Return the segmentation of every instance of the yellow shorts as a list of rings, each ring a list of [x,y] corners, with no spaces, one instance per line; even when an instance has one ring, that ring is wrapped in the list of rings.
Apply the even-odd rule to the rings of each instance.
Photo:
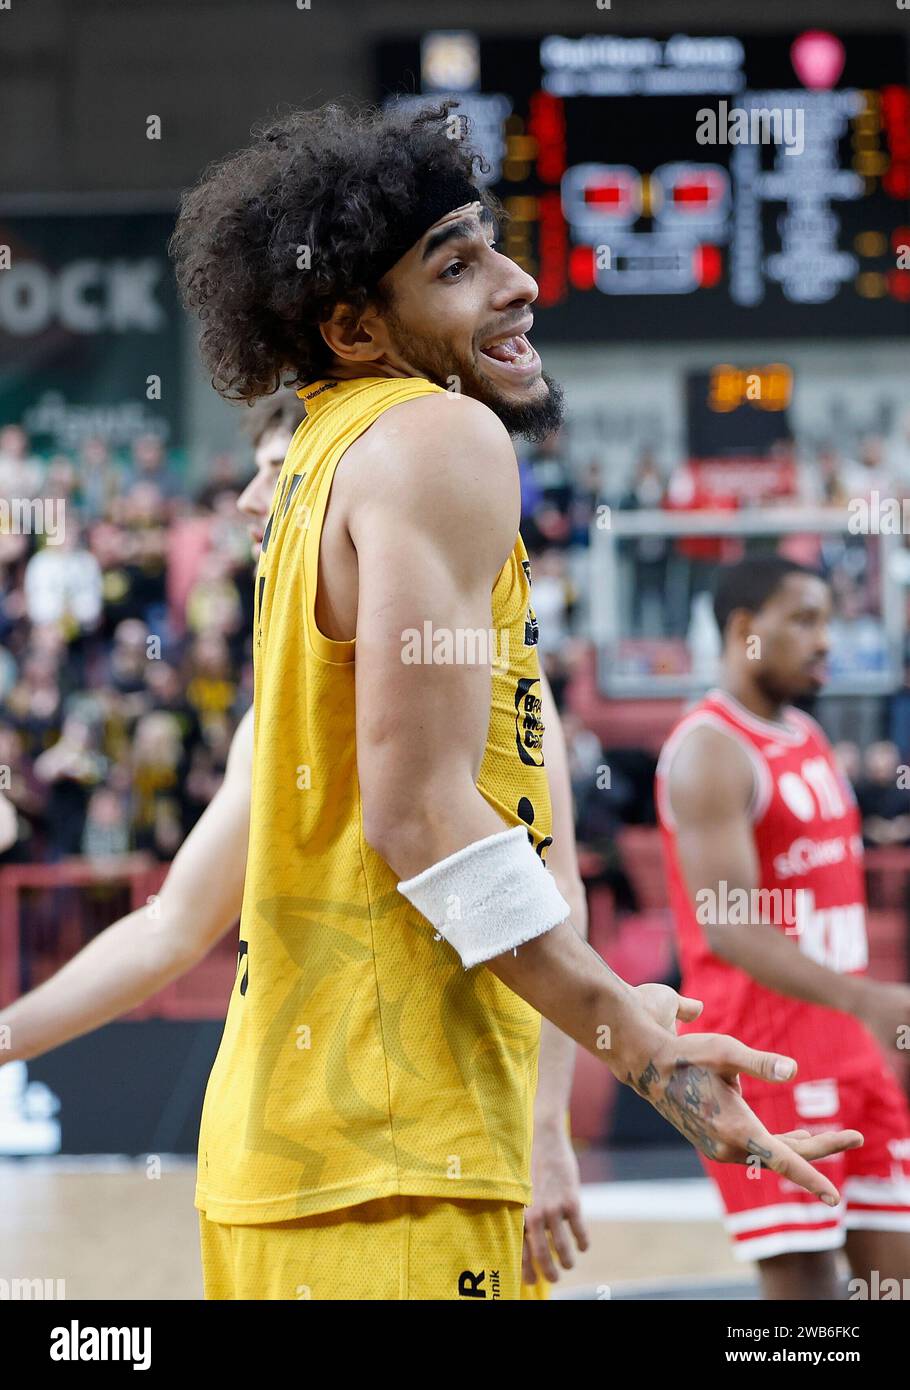
[[[301,1219],[263,1225],[228,1225],[211,1221],[200,1211],[200,1236],[205,1295],[207,1300],[464,1300],[473,1302],[520,1298],[524,1207],[519,1203],[395,1196]],[[528,1287],[524,1297],[541,1297],[536,1285]]]

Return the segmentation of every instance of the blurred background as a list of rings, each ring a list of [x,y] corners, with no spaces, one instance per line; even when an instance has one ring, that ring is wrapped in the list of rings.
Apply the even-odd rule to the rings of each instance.
[[[176,850],[218,788],[232,735],[251,698],[252,561],[235,503],[253,468],[241,414],[215,396],[196,359],[194,329],[179,310],[166,250],[180,191],[281,106],[458,96],[508,216],[501,247],[539,280],[533,341],[567,395],[566,426],[539,446],[517,445],[541,653],[565,721],[592,943],[629,981],[676,978],[651,791],[657,750],[683,708],[712,684],[719,644],[709,602],[716,567],[758,549],[781,551],[824,571],[836,595],[831,686],[814,707],[860,797],[868,855],[872,973],[907,980],[910,939],[910,651],[907,644],[910,508],[910,13],[885,0],[788,3],[638,0],[375,5],[329,0],[34,0],[0,13],[0,637],[0,785],[17,810],[18,838],[0,858],[0,1004],[45,978],[107,924],[154,895]],[[202,1096],[234,974],[236,945],[232,932],[206,962],[125,1020],[33,1062],[0,1068],[0,1265],[68,1275],[70,1296],[118,1296],[198,1297],[191,1164]],[[592,1059],[580,1054],[572,1113],[597,1240],[566,1286],[578,1294],[749,1297],[752,1281],[729,1257],[713,1196],[691,1151]],[[774,106],[793,116],[794,145],[699,140],[698,111],[724,103],[750,112]],[[60,544],[17,523],[22,498],[67,515]],[[165,1183],[147,1183],[147,1155],[163,1155]]]

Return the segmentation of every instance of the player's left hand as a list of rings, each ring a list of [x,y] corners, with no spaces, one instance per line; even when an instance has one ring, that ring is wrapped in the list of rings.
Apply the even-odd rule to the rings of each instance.
[[[668,985],[652,983],[646,983],[635,987],[635,993],[639,1002],[659,1025],[675,1035],[677,1031],[676,1025],[677,1021],[691,1022],[699,1017],[704,1007],[702,1001],[681,995]]]
[[[525,1213],[522,1272],[522,1282],[533,1284],[540,1274],[550,1282],[557,1282],[559,1277],[555,1255],[563,1269],[572,1269],[576,1250],[587,1251],[590,1239],[581,1212],[578,1161],[562,1118],[547,1126],[535,1125],[531,1168],[533,1201]]]
[[[659,1025],[675,1035],[678,1031],[676,1023],[680,1021],[689,1022],[696,1020],[702,1014],[704,1006],[702,1001],[681,995],[670,986],[654,983],[646,983],[635,987],[636,994],[646,1010]],[[729,1081],[738,1094],[742,1094],[742,1088],[738,1077],[733,1077]]]

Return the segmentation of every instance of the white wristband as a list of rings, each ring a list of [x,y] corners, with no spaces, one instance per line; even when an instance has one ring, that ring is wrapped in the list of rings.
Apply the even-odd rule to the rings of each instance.
[[[552,876],[530,844],[524,827],[513,827],[466,846],[396,887],[456,950],[466,968],[492,958],[541,935],[569,917],[570,911]]]

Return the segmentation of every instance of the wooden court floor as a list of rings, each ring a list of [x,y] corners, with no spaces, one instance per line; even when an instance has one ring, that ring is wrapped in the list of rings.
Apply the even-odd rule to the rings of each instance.
[[[114,1300],[194,1300],[203,1297],[193,1195],[195,1167],[190,1161],[166,1160],[159,1176],[148,1175],[144,1164],[100,1160],[89,1163],[0,1161],[0,1279],[64,1279],[67,1299]],[[731,1258],[725,1234],[716,1218],[702,1215],[693,1220],[642,1219],[641,1202],[636,1205],[635,1219],[625,1220],[617,1210],[604,1219],[601,1203],[591,1202],[591,1247],[556,1287],[567,1295],[618,1290],[663,1281],[744,1280],[749,1272]]]

